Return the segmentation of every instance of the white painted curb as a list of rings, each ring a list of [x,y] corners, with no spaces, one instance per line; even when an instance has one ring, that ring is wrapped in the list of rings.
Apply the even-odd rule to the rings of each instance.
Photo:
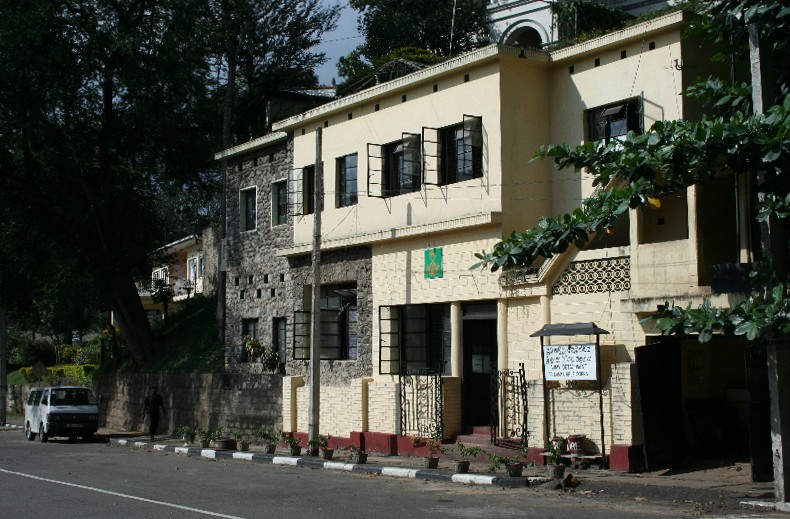
[[[389,476],[409,478],[416,478],[417,469],[412,469],[397,467],[383,467],[381,473],[382,475]]]

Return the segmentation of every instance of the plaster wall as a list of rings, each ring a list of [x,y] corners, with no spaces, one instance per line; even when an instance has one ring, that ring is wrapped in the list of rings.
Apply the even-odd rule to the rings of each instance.
[[[348,106],[345,112],[328,115],[322,131],[322,151],[324,174],[325,209],[322,214],[323,239],[327,241],[392,229],[451,220],[459,217],[500,211],[501,167],[497,151],[500,147],[499,72],[496,62],[487,62],[450,74],[412,85],[380,98],[374,98]],[[401,140],[403,132],[421,134],[423,127],[440,128],[462,123],[464,114],[482,117],[484,132],[484,174],[483,179],[474,179],[445,186],[424,186],[420,191],[382,199],[374,196],[380,189],[376,186],[368,187],[368,144],[386,144]],[[358,204],[348,207],[335,208],[336,186],[335,158],[356,153],[358,157]],[[294,167],[296,171],[315,162],[316,137],[314,127],[297,127],[294,133]],[[301,217],[294,221],[294,243],[310,243],[313,219]]]

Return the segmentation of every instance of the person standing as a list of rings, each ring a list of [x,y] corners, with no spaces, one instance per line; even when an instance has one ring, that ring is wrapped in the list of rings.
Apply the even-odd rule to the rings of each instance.
[[[145,398],[144,412],[147,416],[149,424],[149,431],[151,440],[154,440],[158,428],[161,408],[162,415],[167,416],[162,397],[157,390],[157,386],[150,386],[149,395]]]

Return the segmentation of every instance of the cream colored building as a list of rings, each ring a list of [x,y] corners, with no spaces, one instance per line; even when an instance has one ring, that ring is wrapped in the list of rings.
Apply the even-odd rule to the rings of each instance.
[[[497,437],[525,438],[535,458],[552,435],[585,434],[588,451],[611,453],[612,467],[628,471],[641,465],[644,426],[661,420],[653,402],[644,403],[636,383],[638,369],[645,378],[653,367],[646,361],[637,369],[638,349],[659,339],[639,319],[667,300],[698,303],[707,297],[726,305],[728,294],[712,294],[710,265],[737,262],[739,247],[748,249],[747,236],[738,243],[735,233],[733,179],[720,179],[664,200],[658,210],[634,211],[619,222],[612,234],[596,237],[586,250],[571,249],[531,269],[496,272],[471,270],[476,252],[487,251],[512,232],[535,227],[541,216],[570,212],[593,192],[592,178],[584,172],[558,171],[549,160],[530,161],[540,145],[616,139],[628,130],[643,131],[656,121],[699,116],[680,93],[697,77],[713,72],[705,51],[694,41],[681,38],[689,17],[680,11],[568,48],[545,54],[496,44],[329,103],[274,124],[274,130],[293,135],[293,169],[288,178],[294,245],[275,251],[290,262],[310,254],[314,227],[309,188],[316,160],[317,129],[321,127],[320,154],[323,169],[322,254],[354,249],[370,251],[369,294],[357,289],[358,269],[336,276],[326,298],[337,298],[329,340],[332,350],[322,354],[321,432],[344,438],[365,437],[368,445],[397,451],[400,436],[439,434],[449,439],[475,426],[490,426]],[[681,381],[667,389],[685,414],[690,401],[721,400],[740,410],[744,379],[737,372],[744,346],[727,343],[717,350],[684,342],[661,366],[668,383]],[[601,336],[602,416],[596,383],[543,381],[540,339],[531,336],[545,324],[593,322],[610,333]],[[283,384],[283,429],[307,432],[309,391],[307,376],[289,370]],[[363,364],[353,328],[363,314],[370,320],[370,358]],[[288,357],[305,359],[305,320],[290,327],[294,346]],[[690,443],[698,436],[681,422],[674,440]],[[555,338],[552,343],[595,343],[595,336]],[[301,310],[309,310],[309,279],[301,277],[305,295]],[[665,439],[650,446],[667,447]]]

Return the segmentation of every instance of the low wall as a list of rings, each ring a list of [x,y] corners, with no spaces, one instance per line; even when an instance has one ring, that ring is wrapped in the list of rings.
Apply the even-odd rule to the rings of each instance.
[[[119,431],[145,431],[144,402],[150,385],[157,385],[164,400],[167,416],[160,421],[159,434],[171,434],[179,425],[185,425],[216,428],[221,427],[225,430],[240,430],[245,437],[255,441],[260,427],[275,430],[282,429],[281,411],[282,403],[282,376],[270,374],[134,374],[130,375],[106,375],[95,379],[92,385],[95,392],[104,398],[100,408],[100,426]],[[16,412],[22,411],[31,386],[26,385],[9,386],[9,395],[14,392],[17,404]],[[9,397],[9,409],[12,403]]]

